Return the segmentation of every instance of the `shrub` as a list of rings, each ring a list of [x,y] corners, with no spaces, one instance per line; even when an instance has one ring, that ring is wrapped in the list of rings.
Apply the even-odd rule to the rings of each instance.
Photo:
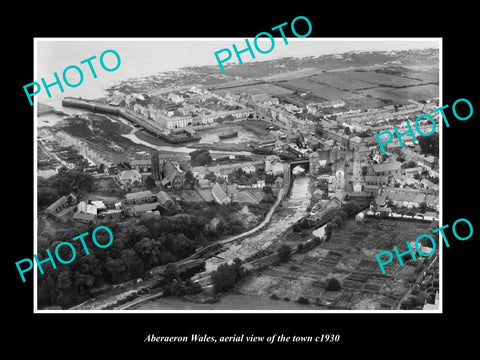
[[[332,220],[332,222],[336,227],[340,227],[343,223],[343,222],[342,218],[338,215],[336,215]]]
[[[331,278],[327,280],[326,287],[325,289],[328,291],[338,291],[341,289],[341,285],[339,281],[335,278]]]
[[[296,302],[300,304],[304,304],[306,305],[310,303],[308,299],[304,297],[299,297]]]
[[[270,297],[270,299],[277,300],[281,299],[278,297],[279,296],[275,294],[271,294]]]
[[[282,245],[278,250],[278,255],[279,261],[284,262],[288,261],[290,259],[291,255],[291,248],[287,245]]]

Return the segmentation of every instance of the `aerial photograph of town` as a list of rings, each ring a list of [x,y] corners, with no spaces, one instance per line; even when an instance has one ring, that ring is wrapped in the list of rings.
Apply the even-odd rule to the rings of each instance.
[[[72,252],[60,242],[71,242],[77,257],[69,263],[42,263],[44,273],[37,272],[35,294],[37,310],[54,311],[189,312],[240,311],[296,312],[375,311],[438,311],[441,293],[438,249],[432,256],[406,256],[384,265],[384,274],[375,255],[397,246],[400,252],[408,250],[406,244],[439,227],[441,199],[440,113],[432,115],[438,123],[432,135],[412,137],[407,128],[422,114],[430,114],[441,105],[441,44],[439,39],[344,40],[300,39],[255,60],[243,53],[243,63],[225,62],[221,71],[212,53],[233,43],[241,44],[244,39],[218,40],[123,40],[88,41],[63,39],[36,40],[38,76],[53,82],[52,73],[96,54],[97,78],[93,79],[85,62],[81,87],[50,87],[51,96],[39,94],[35,102],[36,253],[41,260],[49,252],[69,260]],[[114,49],[122,59],[117,71],[103,71],[98,62],[101,50]],[[98,226],[109,227],[114,239],[109,247],[101,247],[91,242],[91,235]],[[405,135],[380,147],[375,135],[395,128]],[[419,129],[428,134],[433,126],[426,118],[418,122]],[[433,243],[422,238],[421,252],[429,254]],[[108,243],[108,233],[98,230],[97,243]],[[73,238],[86,233],[84,245]],[[143,59],[133,65],[134,56]],[[435,233],[436,249],[441,248]]]

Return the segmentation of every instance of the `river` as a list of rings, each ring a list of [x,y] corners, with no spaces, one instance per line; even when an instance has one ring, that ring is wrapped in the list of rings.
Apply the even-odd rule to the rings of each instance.
[[[306,214],[306,210],[310,203],[311,195],[309,190],[310,178],[305,176],[296,177],[292,185],[290,198],[285,200],[281,210],[274,213],[270,222],[264,229],[255,235],[244,239],[238,243],[229,245],[224,252],[206,260],[206,268],[204,273],[199,273],[196,277],[214,270],[222,263],[231,263],[235,257],[244,259],[269,246],[279,239],[281,234]],[[273,300],[268,298],[249,295],[230,294],[222,298],[218,304],[198,304],[187,302],[177,298],[161,298],[147,302],[135,308],[135,310],[253,310],[312,310],[307,306],[301,305],[296,303]]]
[[[213,271],[221,264],[226,262],[231,263],[237,257],[243,260],[261,250],[265,249],[275,242],[281,234],[306,214],[306,209],[310,203],[311,195],[309,190],[310,178],[305,176],[296,177],[292,185],[291,196],[284,202],[281,210],[274,213],[270,222],[264,230],[251,237],[245,239],[238,243],[233,243],[223,252],[211,258],[206,261],[206,272]]]

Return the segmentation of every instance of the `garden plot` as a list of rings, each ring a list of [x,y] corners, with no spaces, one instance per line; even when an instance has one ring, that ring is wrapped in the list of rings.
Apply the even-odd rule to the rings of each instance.
[[[387,274],[383,275],[374,256],[381,251],[397,246],[402,250],[406,240],[414,239],[427,231],[428,223],[397,221],[395,226],[389,230],[383,230],[379,228],[380,220],[368,219],[361,224],[349,219],[341,227],[334,230],[330,241],[322,243],[316,248],[304,253],[297,253],[288,262],[273,266],[254,275],[251,279],[247,279],[239,288],[242,293],[259,295],[268,297],[273,295],[281,299],[286,298],[296,300],[300,297],[306,298],[309,302],[332,309],[378,310],[383,309],[394,309],[409,289],[411,283],[421,271],[421,262],[413,262],[402,267],[398,262],[393,261],[385,267]],[[337,279],[342,287],[340,291],[325,291],[326,281],[332,277]],[[255,280],[258,276],[262,280]]]

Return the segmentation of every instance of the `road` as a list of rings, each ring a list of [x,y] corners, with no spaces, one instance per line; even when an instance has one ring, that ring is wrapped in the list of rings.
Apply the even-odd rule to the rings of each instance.
[[[72,164],[70,164],[61,159],[54,153],[49,150],[44,144],[42,139],[39,139],[38,142],[37,141],[39,147],[43,150],[46,155],[52,159],[54,159],[60,163],[64,166],[68,168],[72,168]]]

